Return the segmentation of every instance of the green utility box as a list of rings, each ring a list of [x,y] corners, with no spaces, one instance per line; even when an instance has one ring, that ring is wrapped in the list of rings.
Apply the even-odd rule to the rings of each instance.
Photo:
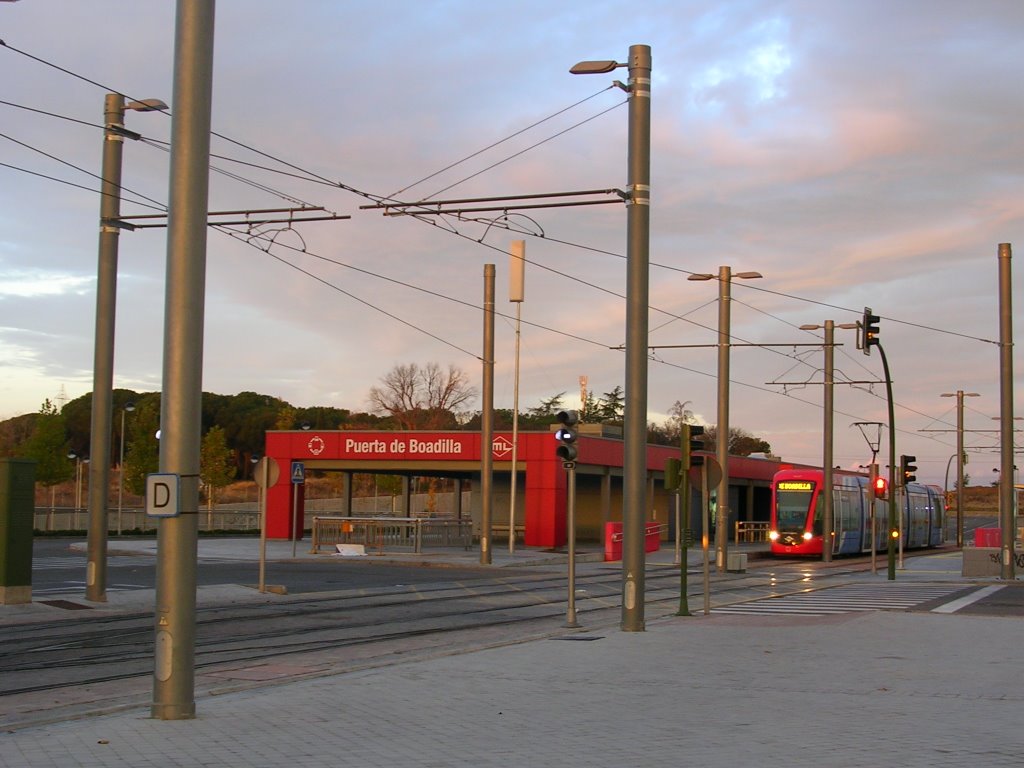
[[[35,462],[27,459],[3,458],[0,462],[0,605],[31,603],[31,571],[32,567]]]

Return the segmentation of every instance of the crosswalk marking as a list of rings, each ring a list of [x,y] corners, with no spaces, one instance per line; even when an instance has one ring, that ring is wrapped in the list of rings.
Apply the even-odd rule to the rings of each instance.
[[[713,608],[712,614],[753,615],[783,615],[822,616],[880,610],[894,610],[907,609],[928,601],[946,596],[963,588],[955,585],[917,584],[899,585],[877,584],[853,584],[775,597],[760,598],[749,602]]]

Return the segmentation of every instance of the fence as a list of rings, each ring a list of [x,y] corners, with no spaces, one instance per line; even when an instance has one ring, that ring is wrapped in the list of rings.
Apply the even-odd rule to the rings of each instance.
[[[199,511],[197,518],[199,530],[211,531],[215,530],[228,531],[259,531],[259,512],[255,510],[232,509],[228,510]],[[35,508],[33,526],[35,531],[42,532],[69,531],[85,531],[88,526],[88,511],[84,509],[78,510],[67,508]],[[110,509],[107,514],[108,530],[118,534],[122,532],[143,532],[149,533],[157,531],[157,519],[147,516],[143,509]]]
[[[338,544],[361,544],[369,549],[374,548],[381,552],[387,547],[411,548],[415,553],[420,553],[424,546],[461,546],[468,550],[472,545],[472,521],[466,520],[429,518],[363,517],[365,518],[325,516],[313,517],[311,553],[318,553],[321,547],[334,547]]]
[[[737,521],[735,524],[735,543],[752,543],[767,542],[770,523],[766,522]]]

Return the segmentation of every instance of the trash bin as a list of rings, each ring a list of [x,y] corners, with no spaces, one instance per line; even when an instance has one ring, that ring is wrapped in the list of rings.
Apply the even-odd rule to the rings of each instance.
[[[32,564],[35,462],[27,459],[5,458],[0,460],[0,605],[31,603],[31,570]]]

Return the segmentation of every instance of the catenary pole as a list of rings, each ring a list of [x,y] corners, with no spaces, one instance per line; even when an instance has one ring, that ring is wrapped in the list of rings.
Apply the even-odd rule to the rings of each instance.
[[[647,396],[650,209],[650,164],[651,50],[649,45],[632,45],[629,51],[628,201],[627,206],[626,362],[624,420],[623,554],[621,628],[624,632],[645,630],[644,611],[645,589],[645,531],[647,488]]]
[[[215,0],[177,0],[176,23],[166,279],[160,460],[160,472],[180,476],[179,516],[160,520],[158,535],[155,621],[155,648],[152,717],[164,720],[190,719],[196,715],[194,695],[197,532],[206,252],[206,244]]]
[[[123,136],[117,130],[123,127],[125,111],[124,96],[108,92],[105,97],[104,110],[105,125],[102,158],[102,173],[98,267],[96,297],[96,312],[89,468],[86,600],[106,602],[108,519],[108,497],[112,416],[112,401],[119,232],[115,222],[120,217],[120,196],[122,169]]]

